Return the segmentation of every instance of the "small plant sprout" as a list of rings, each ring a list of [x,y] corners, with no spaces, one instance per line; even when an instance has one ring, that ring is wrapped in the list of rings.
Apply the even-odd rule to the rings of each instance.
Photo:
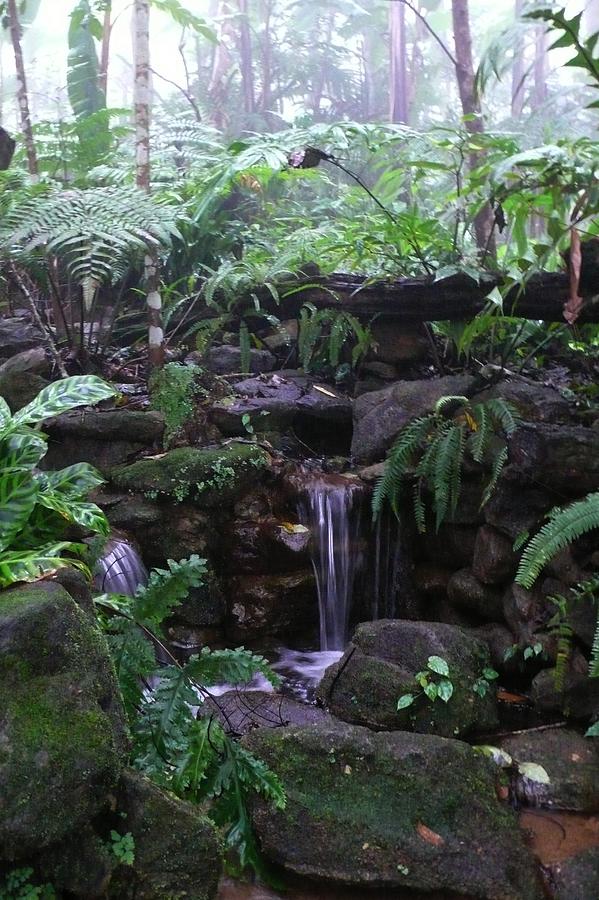
[[[450,700],[454,691],[454,686],[450,678],[449,666],[443,658],[436,656],[429,656],[426,669],[416,673],[415,678],[422,690],[416,693],[406,693],[399,698],[396,709],[400,710],[410,707],[421,697],[425,696],[432,702],[439,699],[446,703]]]

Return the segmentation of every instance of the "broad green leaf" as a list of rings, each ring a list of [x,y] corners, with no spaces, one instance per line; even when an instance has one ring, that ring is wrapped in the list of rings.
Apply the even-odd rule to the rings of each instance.
[[[11,472],[6,472],[0,475],[0,551],[5,550],[26,524],[35,506],[38,495],[39,488],[38,484],[28,471],[19,470]]]
[[[453,695],[454,689],[452,682],[446,679],[442,679],[438,685],[438,697],[446,703],[447,703],[452,696]]]
[[[89,570],[80,560],[64,558],[60,555],[64,551],[82,554],[88,550],[84,545],[66,541],[48,545],[44,547],[28,551],[14,552],[9,550],[0,553],[0,588],[5,587],[20,581],[34,581],[61,568],[72,566],[80,569],[90,576]]]
[[[40,492],[39,501],[41,505],[58,513],[68,522],[77,524],[84,528],[97,533],[108,535],[110,531],[110,526],[103,511],[94,503],[86,502],[78,502],[54,492]]]
[[[449,676],[449,668],[446,660],[438,656],[430,656],[427,662],[427,666],[431,671],[443,676]]]
[[[6,470],[13,469],[23,469],[30,470],[36,467],[47,451],[47,445],[44,436],[35,431],[21,433],[17,432],[10,435],[0,442],[0,469]]]
[[[9,406],[4,398],[0,396],[0,429],[4,428],[8,423],[12,417],[12,414]]]
[[[413,694],[407,693],[400,697],[397,703],[397,710],[401,710],[406,708],[412,705],[415,698]]]
[[[47,484],[56,491],[71,497],[81,497],[105,482],[105,480],[95,468],[87,463],[76,463],[61,470],[46,473]]]
[[[424,692],[426,696],[427,696],[429,700],[433,701],[437,698],[438,694],[438,685],[433,682],[424,685]]]
[[[585,737],[599,737],[599,721],[597,721],[587,729],[585,733]]]
[[[482,673],[484,678],[490,681],[497,679],[499,677],[499,673],[495,670],[491,668],[487,667],[484,668]]]
[[[518,764],[518,770],[521,775],[534,782],[540,784],[550,784],[550,778],[545,768],[537,763],[531,762],[523,762]]]
[[[12,417],[14,425],[36,424],[49,418],[54,417],[77,407],[91,405],[114,396],[117,392],[114,387],[96,376],[73,376],[51,384],[41,391],[35,399]]]

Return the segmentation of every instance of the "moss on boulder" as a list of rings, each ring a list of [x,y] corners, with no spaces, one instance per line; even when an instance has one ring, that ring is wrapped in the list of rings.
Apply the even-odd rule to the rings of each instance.
[[[222,866],[221,847],[214,827],[197,808],[162,791],[137,772],[125,770],[118,791],[118,809],[123,817],[122,831],[131,833],[135,845],[133,866],[120,866],[110,885],[108,896],[122,900],[208,900],[215,897]]]
[[[490,665],[488,647],[461,627],[438,623],[416,622],[404,620],[381,620],[359,624],[351,643],[341,659],[327,670],[318,690],[318,696],[334,715],[345,721],[370,727],[377,730],[409,730],[451,737],[461,736],[476,730],[491,730],[497,723],[495,692],[493,685],[484,682],[483,673]],[[454,692],[447,703],[440,699],[430,701],[415,678],[416,673],[426,669],[428,658],[438,656],[447,663]],[[411,706],[397,710],[398,698],[411,693],[415,699]],[[482,697],[476,690],[487,692]],[[431,674],[431,681],[438,680]]]
[[[129,465],[116,468],[111,473],[111,483],[122,489],[145,494],[151,499],[167,499],[182,502],[187,499],[193,500],[197,505],[208,507],[223,503],[223,499],[229,499],[253,483],[257,473],[268,468],[270,461],[269,453],[255,444],[238,442],[211,449],[187,447],[175,449],[156,457],[143,459]]]
[[[287,792],[287,808],[280,811],[257,799],[252,807],[252,819],[262,850],[271,861],[294,873],[331,882],[368,887],[405,888],[422,891],[445,891],[488,900],[537,900],[542,896],[533,860],[525,847],[512,809],[498,802],[493,772],[488,762],[467,744],[434,736],[405,733],[378,733],[332,720],[321,724],[255,730],[242,739],[244,744],[279,775]]]
[[[37,853],[94,817],[105,804],[119,778],[127,748],[126,728],[112,665],[102,634],[59,584],[46,582],[1,592],[0,597],[0,841],[3,859],[13,860]]]

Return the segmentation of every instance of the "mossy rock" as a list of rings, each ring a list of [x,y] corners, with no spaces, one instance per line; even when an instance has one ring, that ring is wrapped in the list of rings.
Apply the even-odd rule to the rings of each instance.
[[[233,443],[219,447],[207,449],[187,447],[174,449],[159,456],[140,460],[130,465],[118,467],[111,472],[111,481],[117,487],[146,495],[149,499],[164,499],[177,501],[192,500],[198,505],[208,507],[223,503],[223,499],[230,499],[254,482],[258,473],[267,469],[270,463],[270,456],[263,448],[251,443]]]
[[[327,670],[318,690],[318,696],[334,715],[347,722],[367,726],[377,730],[407,730],[450,737],[458,737],[476,731],[489,731],[498,723],[494,686],[485,681],[482,673],[490,667],[488,646],[463,629],[453,625],[402,620],[381,620],[360,624],[342,658]],[[439,657],[447,663],[453,693],[447,703],[441,699],[429,700],[414,677],[426,668],[430,656]],[[397,710],[398,700],[405,695],[412,695],[415,701],[408,707]],[[431,673],[431,682],[439,682],[440,678]],[[476,690],[487,691],[482,697]]]
[[[98,814],[118,781],[128,747],[121,701],[110,657],[101,632],[59,584],[46,582],[1,592],[0,603],[0,845],[3,859],[11,860],[26,857],[58,841]]]
[[[535,864],[524,844],[513,810],[497,800],[495,778],[488,761],[463,742],[408,732],[378,733],[332,720],[321,724],[255,730],[242,739],[245,746],[266,762],[281,779],[287,793],[286,810],[276,810],[258,798],[252,803],[252,820],[262,850],[269,860],[296,874],[341,884],[394,889],[403,888],[426,892],[439,891],[492,900],[538,900],[543,896],[537,881]]]
[[[131,834],[134,841],[134,861],[132,866],[120,866],[110,885],[108,896],[120,900],[212,900],[216,895],[222,867],[221,846],[214,827],[201,813],[198,808],[162,791],[143,776],[132,770],[125,770],[118,790],[117,807],[123,818],[122,832]]]

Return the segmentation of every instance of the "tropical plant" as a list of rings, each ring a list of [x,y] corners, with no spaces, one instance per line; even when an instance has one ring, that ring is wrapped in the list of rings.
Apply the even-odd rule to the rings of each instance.
[[[425,491],[430,492],[437,531],[446,517],[455,512],[461,492],[462,468],[466,454],[477,464],[484,464],[491,454],[491,474],[484,491],[481,506],[488,502],[507,459],[507,439],[517,428],[519,421],[518,413],[512,405],[501,399],[493,399],[473,404],[464,396],[446,396],[438,400],[432,413],[414,420],[403,429],[390,451],[383,474],[375,488],[372,504],[374,518],[380,516],[384,503],[389,503],[397,517],[400,513],[399,506],[403,486],[408,479],[414,480],[413,505],[416,524],[420,532],[426,531],[426,509],[423,495]]]
[[[276,687],[278,679],[263,658],[243,649],[210,651],[207,647],[183,664],[177,661],[165,644],[162,633],[163,623],[187,594],[188,590],[201,584],[206,571],[206,561],[194,556],[176,563],[169,560],[168,569],[153,571],[146,587],[140,586],[132,598],[119,595],[101,595],[96,601],[114,660],[133,737],[132,763],[159,784],[194,802],[210,801],[209,813],[216,823],[224,827],[227,846],[238,853],[241,868],[249,865],[259,872],[264,870],[251,828],[247,805],[251,795],[258,793],[281,809],[285,804],[284,791],[277,777],[259,760],[246,750],[227,732],[218,716],[218,700],[210,694],[210,686],[220,683],[247,684],[258,672]],[[158,668],[154,654],[156,645],[168,662]]]
[[[67,527],[75,525],[89,532],[108,534],[109,527],[105,516],[98,506],[86,500],[87,494],[104,480],[90,464],[78,463],[58,471],[42,472],[37,468],[47,451],[47,438],[39,429],[40,424],[45,420],[75,408],[89,405],[114,396],[115,389],[95,376],[75,376],[55,383],[42,390],[34,400],[13,415],[5,401],[0,397],[0,588],[19,581],[32,581],[61,567],[74,566],[87,570],[83,561],[87,552],[85,544],[65,538]]]
[[[367,353],[372,342],[369,328],[363,326],[356,317],[341,309],[326,309],[318,310],[312,303],[305,303],[301,309],[299,320],[298,353],[302,367],[307,371],[327,365],[336,370],[340,364],[342,351],[345,345],[349,343],[353,344],[351,354],[351,365],[354,369]]]

